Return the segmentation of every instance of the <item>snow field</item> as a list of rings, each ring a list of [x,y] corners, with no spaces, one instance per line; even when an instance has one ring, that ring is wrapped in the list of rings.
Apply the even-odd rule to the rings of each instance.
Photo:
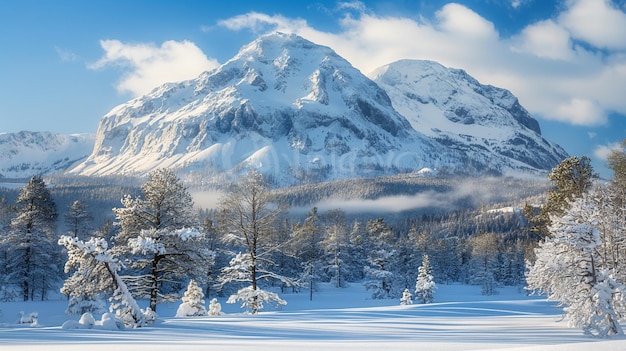
[[[219,299],[225,315],[217,317],[174,318],[179,302],[159,305],[158,312],[160,316],[156,323],[143,328],[114,331],[95,329],[62,330],[61,325],[68,319],[78,320],[81,316],[68,316],[63,313],[68,303],[62,297],[54,301],[38,302],[0,302],[3,315],[0,321],[0,350],[70,350],[108,351],[119,349],[138,351],[183,350],[189,351],[213,349],[220,350],[325,350],[528,350],[534,351],[555,350],[571,350],[578,351],[600,348],[604,350],[626,350],[626,338],[595,339],[583,335],[579,328],[567,328],[566,321],[561,321],[561,310],[541,297],[529,297],[517,288],[500,288],[497,296],[480,296],[480,287],[472,286],[439,284],[434,304],[401,306],[399,299],[372,300],[361,284],[352,284],[349,288],[337,289],[324,284],[310,302],[307,293],[285,293],[280,296],[289,302],[281,311],[265,310],[256,315],[242,314],[238,304],[225,304],[225,298]],[[16,324],[20,313],[39,312],[39,328]]]

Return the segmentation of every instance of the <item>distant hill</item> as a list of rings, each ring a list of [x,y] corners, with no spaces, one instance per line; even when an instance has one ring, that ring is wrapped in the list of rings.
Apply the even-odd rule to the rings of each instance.
[[[0,179],[5,178],[13,179],[18,178],[29,178],[34,175],[41,175],[65,171],[76,163],[85,159],[92,152],[95,141],[95,134],[83,134],[69,135],[47,132],[38,132],[22,131],[15,133],[0,133]]]

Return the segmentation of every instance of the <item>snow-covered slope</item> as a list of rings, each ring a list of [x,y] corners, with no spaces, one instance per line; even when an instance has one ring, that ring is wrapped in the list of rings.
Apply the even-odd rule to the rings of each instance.
[[[369,75],[389,94],[395,109],[408,119],[414,129],[463,154],[468,161],[496,164],[519,163],[538,169],[548,170],[567,157],[567,153],[559,146],[542,137],[538,122],[521,106],[517,98],[507,90],[488,85],[482,85],[463,70],[447,68],[435,62],[415,60],[403,60],[379,68]]]
[[[32,176],[64,171],[76,163],[85,159],[93,150],[95,135],[87,134],[66,135],[47,132],[36,132],[23,131],[15,133],[0,133],[0,178],[27,178]]]
[[[548,169],[559,163],[560,148],[541,162],[528,158],[516,157],[517,150],[527,146],[529,154],[543,146],[529,144],[523,133],[521,137],[512,132],[496,140],[510,140],[517,147],[501,151],[497,146],[478,147],[472,140],[483,138],[482,134],[468,136],[467,148],[477,151],[469,155],[454,138],[452,143],[440,135],[416,130],[393,106],[388,94],[378,85],[329,48],[312,43],[298,36],[276,33],[264,36],[242,48],[237,55],[223,65],[192,80],[164,85],[146,95],[116,107],[101,119],[93,152],[86,161],[74,168],[71,172],[86,175],[101,175],[143,173],[159,167],[220,172],[229,172],[254,167],[286,184],[303,179],[333,179],[416,171],[426,168],[464,172],[505,171],[512,169]],[[539,134],[536,122],[528,116],[528,120],[514,126],[520,129],[535,123],[533,133]],[[428,129],[441,127],[441,121],[433,119],[437,123]],[[542,150],[539,157],[547,156]]]

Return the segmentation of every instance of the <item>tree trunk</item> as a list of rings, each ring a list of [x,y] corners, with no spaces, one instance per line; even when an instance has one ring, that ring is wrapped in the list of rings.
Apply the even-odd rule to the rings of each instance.
[[[152,311],[156,312],[157,305],[158,291],[158,284],[157,279],[158,269],[157,271],[158,266],[158,262],[159,258],[157,254],[155,254],[152,261],[151,272],[151,278],[150,301],[150,307]]]

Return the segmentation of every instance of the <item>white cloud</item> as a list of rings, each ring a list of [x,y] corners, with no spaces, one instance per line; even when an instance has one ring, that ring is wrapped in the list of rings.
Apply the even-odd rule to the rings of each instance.
[[[624,34],[626,31],[626,14],[620,9],[613,6],[609,0],[569,0],[567,4],[568,8],[559,17],[558,21],[571,32],[573,37],[584,41],[596,47],[601,48],[622,50],[626,48],[626,42]]]
[[[502,38],[493,24],[469,8],[459,4],[448,4],[441,8],[433,19],[427,20],[416,14],[394,17],[377,15],[362,8],[360,14],[354,12],[355,5],[340,21],[341,29],[338,33],[319,31],[303,20],[256,13],[249,13],[220,22],[221,26],[235,30],[252,29],[260,34],[276,30],[296,33],[312,41],[332,48],[366,74],[378,67],[400,59],[427,59],[437,61],[447,66],[464,69],[483,83],[503,87],[512,91],[529,111],[549,119],[564,121],[579,125],[598,125],[606,122],[606,117],[611,111],[626,114],[626,100],[622,97],[626,88],[626,53],[621,48],[626,45],[622,30],[624,12],[611,6],[604,0],[568,1],[560,16],[530,24],[520,32],[508,38]],[[594,27],[600,14],[609,16],[601,27],[611,28],[612,34]],[[587,18],[579,9],[589,7],[591,12]],[[595,52],[593,46],[611,49],[603,52]],[[589,45],[583,46],[577,44],[587,40]],[[595,1],[600,5],[589,4]]]
[[[214,68],[218,65],[216,60],[207,58],[201,50],[194,44],[188,41],[165,41],[160,47],[153,44],[129,44],[116,40],[102,40],[100,44],[106,54],[96,62],[88,67],[92,69],[99,69],[111,65],[121,67],[125,72],[117,86],[119,92],[131,94],[137,96],[147,93],[156,87],[167,82],[180,81],[194,78],[204,71]]]
[[[597,103],[588,99],[580,98],[572,98],[569,102],[560,104],[556,106],[553,115],[563,121],[568,121],[573,124],[577,125],[594,124],[602,124],[606,122],[606,116]]]
[[[529,53],[538,57],[559,60],[569,60],[573,58],[575,54],[573,50],[568,31],[551,20],[547,20],[530,25],[523,29],[520,35],[514,39],[513,49],[521,53]]]
[[[232,30],[237,30],[248,29],[258,33],[269,31],[283,31],[292,32],[306,29],[307,25],[306,21],[301,19],[290,19],[280,15],[275,15],[271,16],[266,14],[255,12],[250,12],[245,14],[236,16],[228,19],[219,21],[219,25]]]
[[[598,159],[603,161],[607,161],[608,157],[612,151],[616,151],[621,149],[622,145],[620,141],[615,143],[611,143],[607,145],[597,145],[595,149],[594,150],[594,156]]]
[[[496,39],[498,35],[493,24],[463,5],[452,3],[446,5],[439,11],[435,14],[438,20],[438,27],[445,32],[449,33],[453,36],[457,36],[463,38],[469,38],[470,40],[483,39]]]

